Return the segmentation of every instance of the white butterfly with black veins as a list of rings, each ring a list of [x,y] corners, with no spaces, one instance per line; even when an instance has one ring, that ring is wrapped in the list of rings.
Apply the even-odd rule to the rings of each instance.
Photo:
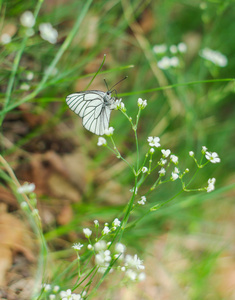
[[[97,135],[104,135],[105,130],[109,128],[109,122],[110,118],[111,110],[115,109],[116,107],[115,103],[116,97],[112,97],[112,92],[115,90],[109,90],[105,92],[97,90],[89,90],[87,91],[79,92],[71,94],[66,97],[66,102],[70,109],[82,118],[82,123],[85,128],[89,131]],[[121,80],[122,82],[126,77]],[[115,84],[116,86],[120,81]]]

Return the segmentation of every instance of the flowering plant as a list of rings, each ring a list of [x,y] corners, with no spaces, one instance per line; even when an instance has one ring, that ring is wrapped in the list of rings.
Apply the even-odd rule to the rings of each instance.
[[[195,189],[190,189],[189,187],[197,172],[209,163],[220,163],[220,158],[216,152],[209,152],[204,145],[201,150],[202,156],[199,163],[193,151],[189,151],[189,156],[193,159],[197,167],[197,171],[192,175],[191,179],[186,182],[185,175],[191,173],[188,168],[182,169],[180,166],[180,161],[177,155],[173,154],[171,150],[161,148],[160,138],[155,136],[148,136],[146,146],[147,150],[142,160],[139,154],[139,149],[137,132],[138,124],[142,110],[147,106],[147,100],[142,100],[140,97],[137,102],[138,110],[135,123],[128,114],[124,104],[121,99],[116,101],[116,109],[120,110],[130,123],[134,133],[136,144],[136,149],[137,155],[135,164],[132,164],[123,157],[119,151],[114,140],[114,128],[111,127],[105,130],[105,135],[110,139],[110,143],[103,137],[99,137],[97,145],[106,147],[115,154],[117,158],[123,160],[131,170],[133,175],[134,184],[131,190],[131,196],[120,219],[116,218],[109,224],[106,222],[100,231],[100,225],[98,220],[94,221],[95,232],[96,237],[94,237],[94,231],[89,228],[84,228],[83,232],[87,240],[86,246],[80,243],[76,243],[71,247],[77,252],[78,272],[77,284],[73,287],[73,291],[78,288],[82,291],[78,294],[73,294],[71,290],[61,291],[59,295],[63,299],[85,299],[89,294],[90,298],[95,292],[100,284],[108,274],[115,271],[123,274],[122,280],[125,282],[132,281],[138,282],[144,280],[146,276],[143,271],[145,268],[137,253],[133,256],[126,253],[127,246],[120,242],[124,232],[128,225],[130,216],[137,206],[143,207],[148,202],[149,194],[159,186],[165,183],[173,181],[180,180],[182,187],[181,192],[200,191],[212,192],[215,187],[215,178],[209,178],[206,186]],[[94,279],[95,274],[102,274],[96,286],[89,293],[89,285],[83,286],[82,283],[90,278]],[[139,193],[141,187],[147,178],[154,174],[155,181],[143,195]],[[151,204],[144,216],[159,209],[159,208],[173,200],[179,194],[164,202]],[[84,270],[81,265],[85,263],[87,257],[91,258],[94,255],[94,265],[90,272]],[[131,222],[135,224],[141,219],[137,219]],[[54,297],[54,293],[49,296]]]

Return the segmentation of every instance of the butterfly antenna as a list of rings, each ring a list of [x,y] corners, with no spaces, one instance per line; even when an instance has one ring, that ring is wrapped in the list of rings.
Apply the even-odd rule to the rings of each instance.
[[[129,77],[127,76],[126,76],[119,81],[111,88],[111,92],[115,91],[112,89],[121,82],[127,78]]]
[[[109,91],[108,85],[106,81],[106,79],[104,79],[105,84],[108,91]]]

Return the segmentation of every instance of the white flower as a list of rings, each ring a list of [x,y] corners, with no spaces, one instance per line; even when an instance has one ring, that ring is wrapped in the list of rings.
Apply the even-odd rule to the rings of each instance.
[[[138,275],[138,281],[144,281],[146,278],[146,274],[142,272]]]
[[[34,77],[34,73],[30,71],[30,72],[27,73],[26,78],[27,80],[31,81]]]
[[[179,174],[180,171],[179,170],[177,167],[175,167],[173,172],[177,174]]]
[[[142,173],[146,173],[148,170],[148,168],[147,167],[143,167],[142,169]]]
[[[172,176],[171,178],[174,182],[177,178],[178,180],[179,175],[177,173],[173,172],[172,171]]]
[[[103,251],[99,251],[99,253],[95,255],[95,261],[97,265],[102,266],[105,262],[109,262],[111,261],[111,257],[110,254],[111,254],[110,250],[107,250]]]
[[[92,232],[89,228],[85,228],[84,227],[83,232],[86,238],[89,238],[91,236]]]
[[[63,299],[71,299],[71,297],[70,297],[72,294],[71,289],[66,290],[68,291],[61,291],[60,293],[60,297]]]
[[[174,155],[171,155],[170,157],[172,162],[175,164],[179,163],[178,162],[178,157]]]
[[[98,220],[94,220],[95,227],[99,227],[99,221]]]
[[[20,89],[23,90],[27,91],[31,88],[30,87],[27,83],[23,83],[20,85]]]
[[[89,250],[93,250],[93,246],[90,244],[88,244],[87,249]]]
[[[112,136],[114,131],[114,128],[113,127],[109,127],[109,128],[104,130],[104,134],[108,136]]]
[[[142,195],[141,200],[138,201],[138,204],[141,205],[145,205],[146,201],[146,197],[144,196],[143,196]]]
[[[152,154],[156,151],[155,150],[154,148],[150,148],[149,152]]]
[[[126,272],[126,276],[128,277],[133,281],[135,281],[137,277],[137,273],[134,271],[130,269],[129,268]]]
[[[137,186],[134,190],[134,186],[131,190],[130,188],[130,192],[132,192],[133,193],[134,191],[136,196],[138,192],[138,188]]]
[[[54,285],[53,292],[56,293],[59,291],[60,288],[57,284],[55,287]]]
[[[171,45],[169,49],[172,54],[173,54],[177,53],[178,49],[176,45]]]
[[[112,224],[113,224],[113,226],[119,227],[121,225],[121,221],[117,218],[115,218],[115,219]]]
[[[220,67],[224,67],[227,66],[228,61],[226,56],[219,52],[220,51],[215,51],[211,49],[207,48],[203,48],[199,53],[200,56],[205,59],[210,61],[216,65]]]
[[[163,149],[161,151],[163,155],[164,158],[167,158],[170,154],[171,152],[168,148],[167,150]]]
[[[28,194],[32,193],[35,189],[35,185],[34,183],[30,183],[29,185],[29,183],[25,183],[25,184],[17,189],[18,193],[23,194],[23,193]]]
[[[171,59],[168,57],[164,56],[161,60],[159,60],[157,64],[160,69],[164,69],[165,70],[169,68],[170,68],[171,64]]]
[[[167,46],[165,44],[162,44],[158,45],[154,45],[153,48],[153,52],[157,54],[162,54],[166,52],[167,50]]]
[[[71,247],[76,250],[81,250],[81,249],[83,246],[84,245],[80,243],[76,243]]]
[[[35,25],[35,19],[33,13],[30,11],[26,11],[21,15],[20,20],[21,24],[25,27],[31,28],[32,27]]]
[[[3,33],[0,38],[2,44],[5,44],[3,45],[7,44],[11,42],[11,36],[7,33]]]
[[[81,294],[82,297],[85,297],[87,293],[86,291],[83,291]]]
[[[100,251],[108,249],[107,248],[107,243],[103,240],[98,241],[97,243],[95,243],[94,247],[96,251]]]
[[[208,148],[206,146],[202,146],[202,151],[205,155],[205,151],[206,152]]]
[[[142,98],[138,98],[138,107],[139,105],[140,109],[144,109],[147,105],[147,100],[142,100]]]
[[[97,144],[98,146],[107,145],[107,142],[105,138],[101,137],[99,137],[98,140]]]
[[[160,142],[160,138],[159,137],[155,137],[149,136],[151,137],[148,137],[147,141],[149,142],[149,146],[154,147],[160,147],[160,143],[158,142]]]
[[[42,286],[44,290],[44,291],[48,291],[51,290],[51,285],[49,284],[45,284],[47,283],[43,284]]]
[[[72,294],[72,300],[82,300],[82,298],[80,294]]]
[[[158,67],[161,69],[165,69],[165,70],[170,68],[171,67],[175,67],[179,66],[180,63],[178,57],[174,56],[170,58],[165,56],[159,61],[158,62]]]
[[[115,252],[120,253],[124,253],[126,248],[125,245],[124,245],[121,243],[117,243],[115,246]]]
[[[175,67],[179,66],[180,62],[179,63],[179,58],[175,56],[174,56],[170,58],[170,65],[171,67]]]
[[[163,167],[157,172],[161,175],[159,176],[164,176],[166,172],[166,171]]]
[[[51,44],[55,44],[57,42],[58,34],[57,30],[55,28],[54,29],[50,23],[43,23],[39,25],[40,34],[42,38],[43,39],[51,43]]]
[[[133,255],[135,256],[127,255],[126,254],[125,261],[125,266],[128,268],[136,268],[138,270],[146,269],[145,268],[143,264],[143,261],[138,258],[137,254]]]
[[[49,295],[49,300],[54,300],[56,297],[56,295],[52,294]]]
[[[98,272],[104,274],[107,270],[109,266],[109,263],[107,262],[105,263],[101,266],[99,267]],[[109,271],[111,273],[113,271],[112,267]]]
[[[122,99],[118,99],[115,101],[114,108],[114,109],[118,110],[119,109],[125,112],[126,111],[124,103],[123,104]]]
[[[123,265],[121,268],[121,272],[122,270],[123,272],[127,270],[126,269]]]
[[[207,160],[208,160],[212,163],[219,163],[221,161],[217,153],[215,152],[209,152],[207,151],[205,156]]]
[[[164,166],[167,162],[167,160],[162,158],[161,158],[159,162],[160,167],[161,166]]]
[[[182,42],[178,44],[178,49],[180,53],[185,53],[187,50],[187,45],[184,43]]]
[[[111,231],[108,226],[104,226],[104,228],[102,232],[103,235],[105,235],[109,233]]]
[[[215,185],[214,187],[216,179],[214,178],[212,178],[208,180],[208,187],[206,188],[207,192],[210,192],[214,190],[215,189]]]
[[[189,156],[192,157],[194,156],[194,152],[193,151],[189,151]]]
[[[49,76],[54,76],[58,73],[58,69],[55,67],[49,67],[45,68],[44,72],[47,76],[49,73]]]

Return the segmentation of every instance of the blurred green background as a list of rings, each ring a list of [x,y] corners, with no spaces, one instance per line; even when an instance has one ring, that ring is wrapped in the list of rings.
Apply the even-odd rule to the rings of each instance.
[[[138,132],[140,147],[140,153],[144,154],[147,148],[147,136],[160,136],[163,149],[171,149],[179,158],[182,168],[196,169],[188,154],[192,149],[199,160],[202,145],[218,153],[222,162],[217,165],[209,164],[193,182],[192,188],[206,186],[208,178],[216,177],[216,190],[211,193],[184,193],[168,205],[142,221],[123,236],[123,243],[144,259],[147,277],[146,281],[131,288],[120,287],[106,295],[107,285],[101,286],[101,299],[169,299],[235,299],[234,221],[235,217],[234,200],[234,140],[235,113],[233,76],[235,65],[234,20],[235,10],[234,1],[122,1],[118,0],[100,1],[1,1],[0,36],[7,33],[10,37],[8,44],[1,38],[0,74],[1,88],[1,117],[3,121],[1,132],[1,153],[12,167],[20,182],[35,182],[39,209],[47,242],[51,251],[50,258],[54,263],[47,276],[54,282],[58,274],[73,254],[70,249],[72,243],[82,239],[82,228],[90,225],[95,218],[107,223],[117,217],[129,198],[133,179],[127,167],[105,148],[97,147],[97,137],[84,129],[79,118],[68,109],[65,99],[68,94],[85,89],[100,65],[106,53],[106,59],[103,68],[89,88],[105,91],[104,77],[111,87],[122,78],[128,76],[126,80],[117,86],[118,96],[122,98],[129,114],[135,118],[137,111],[137,101],[139,97],[148,100],[148,105],[141,115]],[[113,111],[110,124],[115,128],[115,141],[124,158],[132,161],[135,155],[135,142],[132,130],[121,113]],[[166,201],[180,191],[180,185],[175,182],[157,189],[148,199],[148,203]],[[33,12],[39,10],[33,35],[27,37],[26,28],[20,24],[20,17],[27,9]],[[227,64],[222,67],[202,57],[201,50],[208,48],[218,51],[227,57]],[[50,23],[58,32],[57,42],[52,44],[41,37],[39,27],[41,23]],[[2,178],[0,199],[11,213],[18,211],[17,203],[6,201],[9,188]],[[177,66],[170,66],[165,69],[159,67],[159,62],[164,57],[177,57]],[[166,44],[166,53],[156,53],[156,45]],[[186,51],[174,50],[171,45],[186,44]],[[135,217],[142,217],[145,207],[136,211]],[[12,78],[13,82],[9,97],[9,83]],[[146,185],[146,191],[151,183],[151,179]],[[29,80],[31,71],[34,77]]]

